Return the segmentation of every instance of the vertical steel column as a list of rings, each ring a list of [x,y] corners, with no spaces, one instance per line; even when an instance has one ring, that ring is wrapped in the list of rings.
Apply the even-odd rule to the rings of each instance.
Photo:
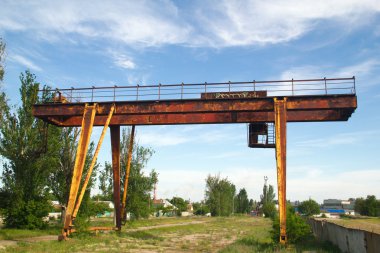
[[[131,133],[130,136],[130,140],[128,150],[127,162],[126,167],[126,171],[124,183],[124,188],[122,201],[122,205],[121,216],[124,221],[126,220],[126,211],[125,209],[126,205],[126,201],[128,186],[129,176],[130,172],[130,168],[133,150],[134,137],[135,133],[135,125],[132,125]]]
[[[275,122],[276,142],[276,153],[277,171],[278,193],[279,212],[280,226],[280,237],[279,239],[281,244],[286,244],[287,240],[286,229],[286,129],[287,117],[286,98],[280,99],[274,97]]]
[[[120,126],[118,125],[113,125],[115,126],[110,126],[111,138],[112,159],[113,175],[114,204],[115,208],[115,212],[116,226],[119,231],[121,230],[121,221],[120,190]]]
[[[83,169],[92,131],[96,110],[96,104],[89,106],[91,105],[86,104],[84,110],[81,128],[81,132],[77,149],[71,184],[70,189],[70,193],[66,211],[64,226],[62,234],[64,240],[70,233],[70,228],[72,225],[72,217],[77,197],[82,175]]]

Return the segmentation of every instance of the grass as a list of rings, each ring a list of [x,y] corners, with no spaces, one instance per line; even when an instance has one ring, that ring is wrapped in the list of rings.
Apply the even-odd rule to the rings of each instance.
[[[328,246],[318,244],[311,238],[310,242],[304,242],[303,245],[293,245],[292,247],[285,249],[280,248],[270,240],[270,232],[272,224],[269,219],[248,217],[249,216],[240,216],[238,217],[216,218],[205,217],[199,218],[165,218],[142,220],[129,223],[124,227],[122,232],[78,233],[74,233],[70,240],[63,242],[53,241],[30,243],[21,242],[15,246],[11,246],[0,252],[95,252],[163,252],[220,252],[224,253],[235,252],[299,252],[298,249],[313,250],[316,252],[338,252],[329,250]],[[50,234],[55,231],[33,231],[33,233],[26,233],[22,236],[34,236]],[[17,237],[23,233],[21,230],[19,231],[9,231],[8,236],[12,234]],[[112,220],[105,220],[100,221],[106,223]]]
[[[60,228],[48,228],[50,229],[42,230],[38,230],[18,229],[0,229],[0,240],[15,240],[25,238],[41,236],[48,235],[56,235],[60,232]]]

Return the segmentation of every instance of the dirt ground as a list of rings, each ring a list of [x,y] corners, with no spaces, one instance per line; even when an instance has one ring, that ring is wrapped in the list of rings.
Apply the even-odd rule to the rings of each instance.
[[[57,242],[57,236],[52,235],[24,238],[17,240],[4,240],[0,241],[0,252],[102,252],[195,252],[216,252],[224,248],[237,240],[247,235],[255,234],[259,238],[267,238],[271,225],[268,219],[247,217],[213,218],[209,218],[179,220],[174,223],[173,220],[168,220],[168,225],[164,222],[157,224],[153,221],[151,226],[148,222],[142,226],[135,228],[124,229],[120,232],[115,232],[92,234],[76,234],[72,238],[65,242]]]

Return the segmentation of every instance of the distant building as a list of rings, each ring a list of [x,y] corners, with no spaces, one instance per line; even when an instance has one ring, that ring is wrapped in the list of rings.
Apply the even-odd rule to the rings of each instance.
[[[155,214],[156,217],[167,216],[174,216],[176,215],[176,211],[178,208],[172,204],[167,200],[163,199],[153,199],[152,202],[153,207],[154,207],[158,210]],[[167,209],[165,213],[163,211],[164,208]]]
[[[326,216],[334,217],[338,217],[342,214],[349,215],[355,215],[354,207],[355,205],[355,200],[353,199],[347,200],[331,199],[327,199],[323,201],[322,209],[321,210],[327,214],[330,214]]]

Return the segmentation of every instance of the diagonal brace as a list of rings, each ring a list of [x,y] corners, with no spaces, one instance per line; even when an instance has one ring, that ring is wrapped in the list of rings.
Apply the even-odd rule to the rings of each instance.
[[[70,232],[70,228],[72,225],[72,219],[73,215],[74,207],[77,197],[83,171],[83,169],[88,148],[92,131],[96,110],[97,105],[96,103],[92,105],[85,104],[81,128],[81,132],[77,149],[74,167],[70,190],[69,198],[66,212],[64,226],[62,235],[65,239]]]
[[[84,195],[90,178],[94,167],[103,141],[111,119],[113,115],[115,109],[115,105],[113,104],[108,115],[107,119],[101,134],[99,141],[92,160],[89,169],[82,187],[81,192],[75,206],[72,217],[75,219],[82,201]]]

